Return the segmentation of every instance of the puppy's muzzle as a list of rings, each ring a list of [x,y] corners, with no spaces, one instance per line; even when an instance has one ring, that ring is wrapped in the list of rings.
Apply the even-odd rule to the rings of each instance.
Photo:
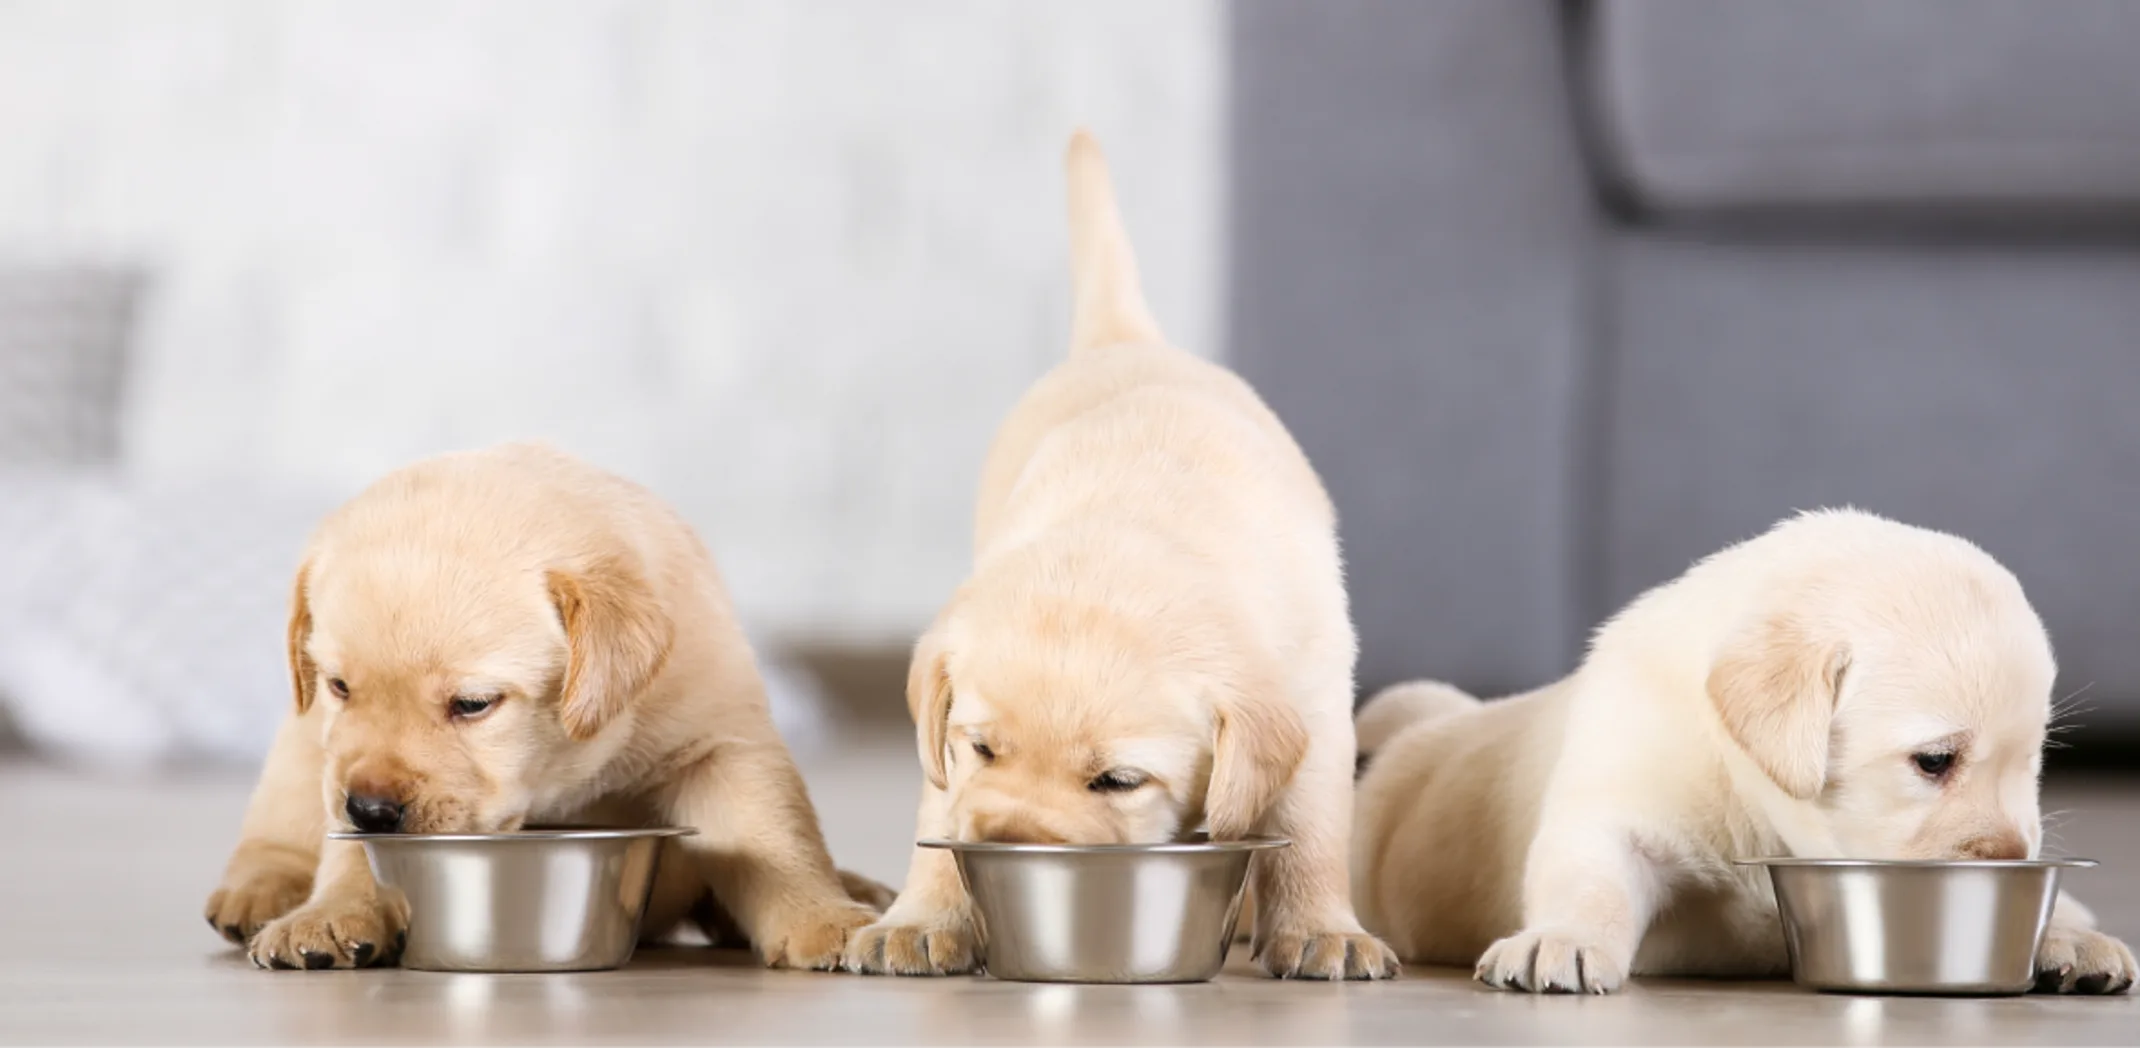
[[[2022,860],[2030,857],[2030,847],[2027,840],[2016,831],[1973,838],[1965,842],[1957,849],[1960,858],[1986,860]]]
[[[358,831],[368,833],[396,833],[402,826],[406,810],[403,803],[392,798],[382,796],[350,793],[345,803],[345,811],[351,823]]]
[[[1021,844],[1062,844],[1071,843],[1066,836],[1021,813],[989,813],[977,813],[970,821],[968,838],[976,841]]]

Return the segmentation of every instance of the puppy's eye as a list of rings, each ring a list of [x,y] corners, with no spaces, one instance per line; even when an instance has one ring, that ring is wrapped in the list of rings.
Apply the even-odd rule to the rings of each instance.
[[[350,693],[348,686],[345,681],[337,677],[329,679],[327,683],[330,691],[338,698],[347,699]]]
[[[1094,778],[1087,784],[1090,791],[1103,793],[1126,792],[1135,790],[1148,783],[1148,777],[1142,772],[1132,769],[1113,769]]]
[[[496,698],[488,696],[455,697],[449,704],[449,715],[456,719],[470,719],[480,716],[490,710],[497,702]]]
[[[978,740],[974,740],[970,742],[974,753],[985,763],[992,763],[995,759],[997,754],[986,744]]]
[[[1917,769],[1926,776],[1934,779],[1943,778],[1952,768],[1956,755],[1951,752],[1926,752],[1912,755],[1911,760]]]

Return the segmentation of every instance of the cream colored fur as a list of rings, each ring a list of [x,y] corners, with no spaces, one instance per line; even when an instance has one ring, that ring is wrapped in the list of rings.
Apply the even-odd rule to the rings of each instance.
[[[1600,629],[1576,674],[1539,691],[1480,705],[1441,685],[1405,685],[1376,697],[1359,714],[1367,758],[1355,834],[1355,899],[1365,923],[1413,962],[1475,965],[1478,978],[1496,987],[1537,992],[1612,992],[1627,974],[1778,975],[1787,962],[1766,874],[1731,860],[1767,856],[1886,858],[2029,858],[2042,844],[2037,792],[2055,666],[2045,632],[2013,575],[1967,541],[1851,511],[1806,513],[1700,562],[1678,579],[1642,595]],[[2038,960],[2047,986],[2087,992],[2120,991],[2133,982],[2134,958],[2122,943],[2094,931],[2088,911],[2062,895]],[[1944,774],[1926,774],[1916,755],[1953,754]]]
[[[1031,389],[996,435],[979,488],[974,569],[917,646],[907,694],[927,780],[917,823],[921,838],[1159,843],[1207,824],[1217,837],[1275,833],[1294,843],[1259,860],[1254,875],[1256,958],[1273,975],[1321,978],[1385,978],[1397,968],[1387,948],[1361,930],[1347,897],[1353,739],[1349,712],[1355,654],[1331,506],[1307,460],[1256,394],[1232,373],[1167,345],[1146,308],[1099,147],[1080,133],[1068,151],[1075,302],[1071,357]],[[979,927],[946,853],[917,848],[903,895],[880,923],[854,938],[847,960],[859,971],[932,974],[970,970],[984,957]]]
[[[850,934],[878,915],[854,897],[888,903],[888,891],[833,869],[801,778],[770,720],[757,671],[710,557],[682,520],[644,489],[542,446],[510,445],[427,460],[385,477],[321,523],[296,578],[288,642],[296,705],[270,753],[221,886],[208,901],[207,919],[264,967],[355,967],[392,961],[408,916],[400,899],[375,886],[359,845],[322,839],[328,828],[350,828],[344,802],[351,792],[403,802],[406,832],[492,832],[561,821],[688,825],[700,831],[670,848],[644,927],[656,937],[692,914],[713,934],[740,932],[770,966],[834,968]],[[495,700],[479,714],[456,716],[448,705],[457,697]]]

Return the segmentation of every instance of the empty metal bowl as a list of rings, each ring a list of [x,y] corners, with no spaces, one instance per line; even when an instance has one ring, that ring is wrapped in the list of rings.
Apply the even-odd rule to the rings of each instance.
[[[920,846],[950,850],[976,906],[984,931],[986,972],[999,979],[1044,982],[1117,983],[1197,982],[1213,978],[1223,966],[1231,943],[1251,862],[1258,851],[1287,846],[1286,839],[1260,838],[1215,842],[1201,837],[1186,842],[1152,845],[1050,845],[926,840]]]
[[[328,834],[329,838],[362,842],[376,880],[405,894],[411,919],[400,963],[406,968],[437,971],[522,972],[599,970],[620,967],[631,957],[665,840],[697,832],[687,828],[553,829],[491,834]]]
[[[2096,865],[2084,859],[1925,861],[1881,861],[1777,858],[1744,861],[1769,869],[1796,983],[1821,991],[1910,994],[2007,995],[2029,992],[2035,981],[2034,960],[2056,898],[2063,869]]]

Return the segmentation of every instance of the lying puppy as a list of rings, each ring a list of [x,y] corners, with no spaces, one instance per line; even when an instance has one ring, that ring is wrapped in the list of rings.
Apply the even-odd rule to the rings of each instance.
[[[693,914],[710,933],[739,930],[771,967],[835,968],[850,933],[878,915],[852,899],[882,890],[834,871],[801,778],[770,720],[761,683],[712,561],[685,523],[644,489],[542,446],[512,445],[427,460],[384,478],[322,522],[297,575],[287,643],[297,706],[278,734],[246,816],[241,841],[206,909],[209,922],[266,968],[360,967],[392,960],[407,920],[399,895],[377,889],[359,844],[322,840],[326,829],[420,833],[493,832],[564,820],[695,826],[666,856],[645,925],[651,939]]]
[[[1271,974],[1315,978],[1382,978],[1396,973],[1395,956],[1360,929],[1346,894],[1353,741],[1349,712],[1355,654],[1331,506],[1306,458],[1249,387],[1229,372],[1167,345],[1147,311],[1099,147],[1081,133],[1068,151],[1075,303],[1071,358],[1031,389],[996,436],[979,486],[975,569],[916,647],[907,692],[927,779],[917,824],[922,838],[1087,843],[1170,842],[1206,823],[1216,838],[1281,834],[1293,845],[1257,859],[1254,954]],[[935,974],[972,970],[981,958],[980,930],[952,861],[942,852],[917,848],[900,901],[849,945],[848,965],[860,971]]]
[[[1679,579],[1645,593],[1599,630],[1587,659],[1572,677],[1536,692],[1484,705],[1440,684],[1403,685],[1380,694],[1360,712],[1362,747],[1372,751],[1360,788],[1354,894],[1365,920],[1409,961],[1476,965],[1477,978],[1495,987],[1540,992],[1612,992],[1628,973],[1763,976],[1786,972],[1787,957],[1766,872],[1731,860],[1767,856],[1939,859],[2035,857],[2041,841],[2037,788],[2055,670],[2046,633],[2013,575],[1967,541],[1850,511],[1810,512],[1699,562]],[[2094,931],[2088,911],[2061,895],[2037,963],[2046,989],[2117,993],[2134,981],[2134,957],[2121,942]]]

